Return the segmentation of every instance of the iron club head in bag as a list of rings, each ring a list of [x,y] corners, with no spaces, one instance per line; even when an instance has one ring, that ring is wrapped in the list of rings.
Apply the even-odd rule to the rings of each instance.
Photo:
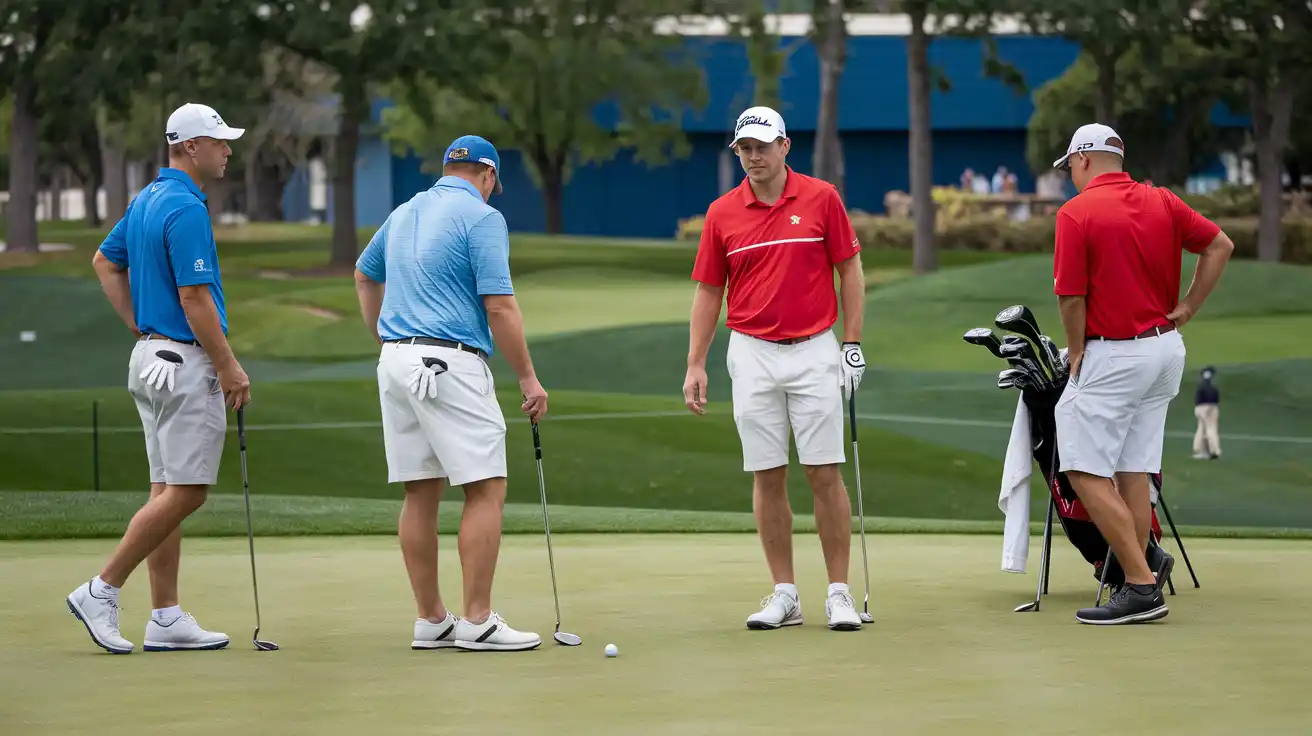
[[[551,575],[552,586],[556,615],[556,626],[554,639],[558,644],[566,646],[577,646],[582,643],[581,638],[577,635],[560,631],[561,621],[559,598],[554,567],[554,557],[552,550],[548,512],[542,461],[542,454],[539,429],[537,421],[532,421],[532,433],[540,490],[541,499]]]
[[[1056,367],[1046,356],[1046,352],[1042,346],[1042,335],[1032,311],[1024,305],[1014,305],[1003,310],[995,316],[995,325],[1001,329],[1022,337],[1031,347],[1035,358],[1044,372],[1045,378],[1050,381],[1056,377]]]
[[[244,412],[244,407],[237,410],[239,447],[240,451],[241,468],[250,551],[251,568],[255,607],[257,621],[252,640],[254,647],[260,651],[274,651],[280,649],[279,645],[273,642],[259,638],[261,624],[256,573],[253,526],[251,516],[250,496],[247,469]]]

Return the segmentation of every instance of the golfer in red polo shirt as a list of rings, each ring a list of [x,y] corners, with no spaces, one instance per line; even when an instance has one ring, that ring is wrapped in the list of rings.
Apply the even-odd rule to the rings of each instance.
[[[727,352],[734,416],[742,446],[744,471],[753,472],[753,508],[775,590],[747,620],[748,629],[771,629],[803,623],[793,567],[791,511],[786,490],[790,429],[813,492],[817,525],[830,582],[826,603],[829,629],[858,631],[862,625],[847,585],[851,535],[851,506],[838,466],[844,462],[843,394],[858,387],[865,365],[860,345],[864,304],[864,287],[857,240],[841,199],[832,184],[794,172],[785,162],[791,144],[780,114],[767,107],[752,107],[739,116],[732,145],[747,176],[741,185],[714,201],[708,210],[692,276],[699,283],[693,300],[685,400],[691,412],[704,415],[707,402],[706,359],[727,290],[729,341]],[[842,345],[831,330],[839,313],[834,281],[835,266],[839,272],[844,320]]]
[[[1060,466],[1125,571],[1125,584],[1102,606],[1077,611],[1076,620],[1089,624],[1121,624],[1161,619],[1169,612],[1161,589],[1174,563],[1164,553],[1155,576],[1145,558],[1151,518],[1149,474],[1160,472],[1167,410],[1180,387],[1187,352],[1180,329],[1197,314],[1221,276],[1234,245],[1216,225],[1194,211],[1169,190],[1135,182],[1123,171],[1124,143],[1109,126],[1094,124],[1076,130],[1067,152],[1053,166],[1069,172],[1079,194],[1062,206],[1057,215],[1054,268],[1055,284],[1069,351],[1070,378],[1055,411]],[[1200,255],[1190,290],[1179,301],[1182,249]]]

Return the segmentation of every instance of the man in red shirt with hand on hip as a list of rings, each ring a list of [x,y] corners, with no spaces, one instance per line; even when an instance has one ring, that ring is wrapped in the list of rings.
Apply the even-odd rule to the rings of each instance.
[[[1216,225],[1197,213],[1168,190],[1138,183],[1123,171],[1124,143],[1112,128],[1094,123],[1076,130],[1066,153],[1053,166],[1069,172],[1079,194],[1062,206],[1057,215],[1054,267],[1055,287],[1067,340],[1070,378],[1055,411],[1060,466],[1125,571],[1125,583],[1103,606],[1079,610],[1075,618],[1084,624],[1119,624],[1158,620],[1169,610],[1161,590],[1174,561],[1165,554],[1155,577],[1144,556],[1151,525],[1150,474],[1160,472],[1168,405],[1180,388],[1187,351],[1179,329],[1195,316],[1221,277],[1234,245]],[[1179,301],[1182,249],[1200,255],[1191,288]]]
[[[775,590],[747,620],[747,628],[769,630],[803,623],[793,567],[791,510],[786,491],[790,428],[814,495],[816,520],[830,582],[825,606],[830,630],[859,630],[862,626],[847,584],[851,539],[851,504],[838,467],[844,462],[843,394],[857,389],[865,366],[860,344],[864,305],[864,286],[857,239],[841,200],[832,184],[794,172],[785,162],[791,144],[779,113],[767,107],[752,107],[738,117],[732,147],[747,175],[743,182],[708,208],[692,276],[698,283],[692,307],[685,403],[692,412],[704,415],[707,402],[706,360],[727,288],[729,342],[726,359],[732,387],[734,416],[742,445],[744,470],[753,473],[753,509]],[[836,267],[841,280],[844,337],[841,346],[831,330],[839,313],[833,281]]]

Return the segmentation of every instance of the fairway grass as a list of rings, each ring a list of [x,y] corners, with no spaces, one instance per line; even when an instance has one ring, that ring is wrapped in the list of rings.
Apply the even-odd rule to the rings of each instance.
[[[1105,729],[1158,734],[1305,733],[1312,639],[1305,615],[1312,603],[1312,543],[1281,541],[1199,540],[1188,548],[1204,587],[1194,590],[1179,564],[1171,616],[1157,624],[1103,629],[1075,624],[1074,609],[1092,602],[1096,582],[1070,544],[1054,543],[1052,591],[1038,613],[1015,614],[1011,608],[1033,596],[1037,553],[1026,576],[999,572],[1000,539],[974,536],[879,537],[871,547],[874,623],[853,634],[824,628],[824,573],[815,537],[798,536],[796,560],[806,625],[774,632],[747,632],[742,622],[770,588],[758,542],[752,536],[568,536],[554,540],[564,630],[584,637],[581,648],[564,648],[550,642],[555,620],[543,539],[513,536],[504,540],[493,605],[512,625],[542,634],[543,648],[525,653],[414,652],[408,648],[414,611],[395,539],[361,538],[258,540],[262,636],[282,645],[279,652],[255,652],[249,643],[254,623],[246,540],[184,540],[181,588],[184,607],[207,626],[234,638],[226,651],[158,654],[139,650],[150,607],[143,568],[123,591],[123,632],[139,649],[125,658],[102,653],[64,606],[63,596],[98,569],[112,541],[0,543],[0,575],[10,592],[0,610],[6,645],[0,676],[0,720],[6,732],[34,736],[88,731],[103,735],[174,734],[550,733],[633,734],[859,733],[1085,734]],[[448,605],[460,611],[459,572],[453,538],[442,543],[440,566]],[[852,590],[859,603],[863,595],[859,549],[854,544]],[[619,646],[617,659],[602,656],[607,642]]]

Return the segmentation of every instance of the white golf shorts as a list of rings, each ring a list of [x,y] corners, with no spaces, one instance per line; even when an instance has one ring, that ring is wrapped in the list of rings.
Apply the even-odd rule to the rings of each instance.
[[[1078,378],[1068,383],[1055,409],[1055,420],[1061,471],[1079,471],[1102,477],[1112,477],[1115,472],[1160,473],[1168,406],[1180,390],[1186,354],[1183,338],[1178,330],[1153,337],[1120,341],[1091,340],[1087,343]]]
[[[734,331],[731,335],[727,351],[727,367],[731,379],[734,416],[742,445],[744,470],[751,472],[784,466],[788,464],[790,429],[796,444],[799,462],[807,467],[845,462],[840,347],[832,331],[826,331],[808,340],[788,345],[769,342]]]
[[[377,369],[385,450],[388,467],[389,484],[445,477],[450,485],[455,486],[506,475],[505,421],[496,397],[492,373],[485,361],[476,355],[452,348],[386,342],[382,347]],[[436,377],[437,395],[433,398],[416,396],[409,387],[411,372],[422,367],[424,357],[438,358],[446,363],[448,370]]]
[[[136,342],[129,363],[128,387],[143,424],[151,484],[166,483],[172,485],[214,485],[217,481],[227,428],[227,417],[224,399],[215,368],[203,348],[190,344],[155,337]],[[177,366],[172,391],[167,385],[159,389],[145,383],[141,376],[158,358],[157,353],[162,350],[173,351],[184,361]]]

